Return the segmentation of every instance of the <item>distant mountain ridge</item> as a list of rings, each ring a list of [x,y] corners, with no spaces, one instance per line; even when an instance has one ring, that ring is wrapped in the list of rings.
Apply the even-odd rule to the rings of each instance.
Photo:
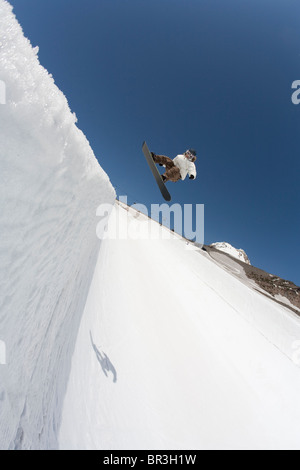
[[[246,253],[243,249],[237,249],[235,248],[230,244],[226,242],[217,242],[212,244],[209,246],[214,247],[214,248],[229,254],[239,260],[247,264],[251,265],[249,258]]]
[[[204,245],[203,249],[208,252],[213,259],[217,259],[220,264],[228,270],[236,277],[242,279],[243,275],[250,280],[254,282],[253,288],[278,303],[288,308],[298,315],[300,316],[300,287],[296,285],[292,282],[281,278],[256,267],[252,266],[248,257],[244,250],[232,247],[229,243],[223,242],[218,242],[210,245]],[[226,262],[226,258],[230,257],[233,261],[230,263]],[[218,253],[222,253],[222,257],[216,255]]]

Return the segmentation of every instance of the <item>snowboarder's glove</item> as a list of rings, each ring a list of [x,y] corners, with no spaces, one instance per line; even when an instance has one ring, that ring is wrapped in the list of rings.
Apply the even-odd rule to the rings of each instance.
[[[189,179],[194,179],[194,177],[195,176],[191,175],[190,174]]]

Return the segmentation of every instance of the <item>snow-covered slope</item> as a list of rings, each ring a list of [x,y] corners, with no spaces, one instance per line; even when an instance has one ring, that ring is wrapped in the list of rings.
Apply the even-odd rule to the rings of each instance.
[[[290,281],[281,278],[275,275],[266,272],[247,263],[242,259],[233,255],[229,252],[215,248],[214,244],[207,246],[206,244],[203,248],[215,262],[247,285],[267,296],[277,303],[288,307],[293,312],[300,316],[300,288]],[[272,315],[272,321],[270,324],[274,323],[274,315]]]
[[[77,340],[63,412],[59,441],[61,448],[84,449],[242,449],[247,448],[260,449],[299,448],[300,416],[300,372],[292,346],[293,340],[300,337],[300,321],[296,314],[256,291],[248,280],[237,279],[221,260],[174,234],[172,240],[146,240],[138,226],[144,224],[148,217],[119,203],[116,207],[117,217],[111,217],[109,229],[115,234],[115,223],[130,227],[128,240],[106,239],[102,245]]]
[[[62,401],[70,366],[70,362],[79,324],[93,272],[100,242],[96,236],[96,209],[101,202],[114,202],[115,194],[107,176],[100,167],[85,137],[75,124],[76,118],[71,112],[64,96],[56,87],[52,78],[39,63],[36,52],[25,38],[7,2],[0,0],[0,81],[5,84],[5,98],[0,105],[0,234],[0,340],[6,344],[6,365],[0,364],[0,448],[56,448]]]
[[[127,229],[127,238],[108,237],[101,244],[96,236],[96,208],[101,203],[113,203],[115,194],[107,176],[99,166],[86,139],[76,126],[66,100],[46,71],[39,64],[36,53],[24,37],[6,1],[0,0],[0,79],[2,83],[0,101],[0,182],[1,200],[0,223],[0,340],[6,343],[6,364],[0,359],[0,449],[32,449],[65,448],[82,449],[204,449],[237,448],[299,449],[300,415],[300,322],[297,307],[298,289],[288,285],[289,297],[283,301],[284,286],[275,277],[263,275],[244,262],[212,247],[202,249],[162,227],[134,209],[118,203],[109,222],[109,235]],[[147,222],[162,234],[157,240],[145,240]]]
[[[251,264],[249,259],[247,255],[243,249],[237,249],[235,248],[227,242],[216,242],[211,245],[211,247],[213,247],[218,250],[222,251],[229,254],[235,258],[248,264]]]

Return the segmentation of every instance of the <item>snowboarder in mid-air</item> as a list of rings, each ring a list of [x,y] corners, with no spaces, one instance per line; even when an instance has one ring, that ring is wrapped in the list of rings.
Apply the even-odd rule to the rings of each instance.
[[[188,173],[190,179],[196,179],[196,169],[195,164],[196,158],[196,152],[194,149],[190,149],[181,154],[177,155],[173,160],[170,158],[163,155],[156,155],[155,153],[151,152],[152,157],[155,163],[165,167],[166,169],[165,173],[161,176],[164,182],[171,181],[176,183],[179,179],[184,180]]]
[[[171,201],[171,196],[165,184],[168,181],[177,182],[175,181],[184,180],[188,174],[190,179],[196,179],[196,169],[195,165],[196,157],[196,152],[194,149],[190,149],[181,154],[177,155],[174,160],[162,155],[157,155],[150,151],[145,141],[144,140],[142,147],[144,155],[164,199],[167,201]],[[161,175],[156,165],[158,164],[166,168],[165,174]]]

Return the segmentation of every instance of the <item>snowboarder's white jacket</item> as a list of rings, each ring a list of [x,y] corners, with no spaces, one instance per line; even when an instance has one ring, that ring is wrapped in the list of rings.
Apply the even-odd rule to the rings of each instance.
[[[180,154],[176,156],[173,160],[174,164],[180,169],[181,179],[184,180],[187,175],[192,176],[196,179],[196,168],[194,163],[188,160],[185,156]]]

